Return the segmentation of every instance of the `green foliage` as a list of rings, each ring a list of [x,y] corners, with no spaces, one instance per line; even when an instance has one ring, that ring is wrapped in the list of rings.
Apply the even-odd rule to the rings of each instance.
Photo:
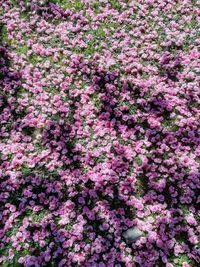
[[[96,157],[95,162],[97,165],[99,163],[103,163],[106,159],[106,155],[102,155],[104,154],[100,155],[97,159]]]
[[[98,2],[96,2],[93,4],[93,8],[96,14],[99,14],[100,12],[100,6]]]
[[[177,124],[176,123],[176,119],[166,118],[165,118],[162,123],[162,127],[167,129],[172,132],[176,132],[179,128]]]
[[[8,34],[6,25],[2,25],[4,24],[0,25],[0,36],[1,34],[0,42],[3,42],[7,44],[8,45],[12,44],[11,43],[11,42],[8,38]]]
[[[79,11],[83,10],[84,7],[80,0],[68,1],[70,0],[53,0],[52,2],[61,6],[62,8],[67,9],[76,9],[74,10]]]
[[[28,167],[28,166],[24,164],[24,166],[22,168],[22,174],[26,176],[30,175],[32,173],[32,169]]]
[[[31,64],[36,65],[39,61],[39,56],[35,55],[37,54],[31,54],[33,55],[29,56],[28,60]]]
[[[137,185],[136,189],[137,187],[136,194],[139,196],[143,196],[146,191],[148,187],[148,179],[144,174],[143,176],[139,176],[137,179]]]
[[[100,110],[101,106],[102,106],[102,102],[99,98],[98,94],[93,94],[92,99],[93,102],[96,107]]]
[[[140,166],[142,165],[142,160],[140,156],[138,156],[135,158],[135,162]]]
[[[27,45],[20,45],[22,46],[17,46],[16,48],[16,52],[20,54],[26,55],[28,51],[28,49]]]
[[[176,259],[175,257],[173,261],[176,265],[174,266],[178,267],[182,267],[182,264],[185,262],[189,264],[191,264],[191,266],[193,266],[192,263],[193,265],[193,260],[188,257],[188,256],[184,254],[180,254]]]
[[[101,26],[96,29],[90,30],[92,31],[88,32],[94,36],[94,38],[104,39],[106,36],[104,29],[105,28],[103,24],[102,26]]]
[[[34,132],[35,128],[33,127],[24,127],[23,130],[23,132],[25,135],[32,136]]]
[[[29,19],[29,15],[28,12],[25,11],[20,13],[20,18],[23,19],[28,20]]]
[[[17,221],[15,221],[15,222],[10,230],[8,230],[6,234],[8,237],[15,236],[17,233],[19,229],[19,228],[22,224],[23,223],[19,220]]]
[[[112,8],[117,10],[120,11],[121,10],[121,6],[118,0],[109,0],[109,4],[110,3]]]
[[[29,217],[31,217],[32,218],[34,222],[41,222],[44,217],[48,214],[48,211],[44,210],[42,210],[36,213],[34,212],[31,212]]]

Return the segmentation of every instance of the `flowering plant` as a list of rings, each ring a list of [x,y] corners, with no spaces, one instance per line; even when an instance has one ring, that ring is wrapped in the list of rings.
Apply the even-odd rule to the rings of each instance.
[[[200,17],[200,0],[190,1],[148,0],[128,1],[124,0],[24,1],[0,0],[0,29],[2,38],[0,44],[0,260],[0,266],[43,266],[128,267],[139,266],[146,267],[167,266],[195,267],[200,263],[199,250],[199,180],[200,132],[199,128],[200,80],[200,39],[199,35]]]

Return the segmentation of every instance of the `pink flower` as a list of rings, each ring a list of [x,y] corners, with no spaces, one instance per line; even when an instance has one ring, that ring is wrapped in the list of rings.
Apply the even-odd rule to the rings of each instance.
[[[197,224],[197,223],[193,215],[194,214],[191,214],[187,216],[186,219],[186,220],[188,224],[196,226]]]

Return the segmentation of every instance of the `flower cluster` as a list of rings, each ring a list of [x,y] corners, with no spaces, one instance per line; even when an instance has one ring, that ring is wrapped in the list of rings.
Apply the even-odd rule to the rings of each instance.
[[[164,266],[169,267],[195,267],[200,263],[199,244],[200,225],[198,208],[200,200],[198,193],[200,182],[199,164],[200,150],[200,129],[199,125],[200,113],[200,38],[199,34],[200,20],[200,0],[146,0],[130,1],[122,0],[110,1],[106,0],[42,1],[22,1],[0,0],[0,28],[2,39],[0,45],[0,227],[0,266],[40,266],[131,267],[135,266],[148,267]],[[137,227],[144,235],[129,245],[123,237],[123,232],[132,227]]]

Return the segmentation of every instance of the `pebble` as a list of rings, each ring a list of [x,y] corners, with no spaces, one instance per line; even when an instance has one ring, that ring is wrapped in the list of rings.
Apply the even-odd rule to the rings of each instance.
[[[136,227],[134,227],[127,230],[128,231],[123,232],[122,236],[123,236],[127,244],[128,242],[128,244],[132,243],[141,237],[144,236],[144,232],[143,232]]]

